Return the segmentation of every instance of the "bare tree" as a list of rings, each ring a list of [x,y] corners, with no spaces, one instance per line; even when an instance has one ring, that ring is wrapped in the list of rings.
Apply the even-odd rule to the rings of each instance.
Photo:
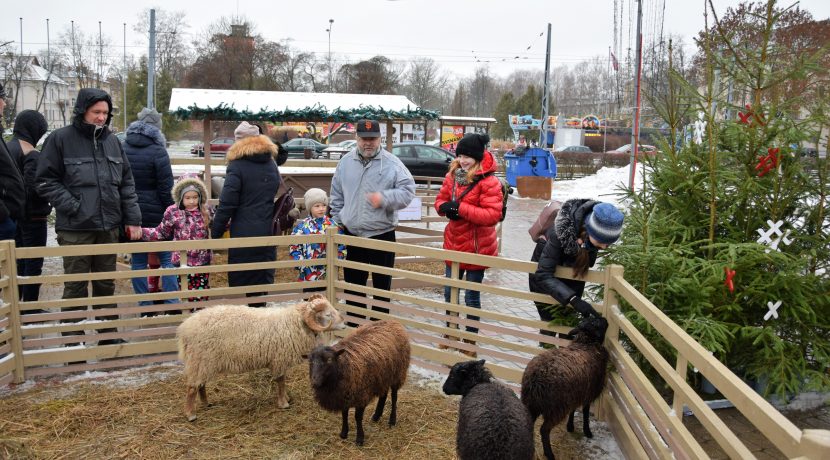
[[[276,68],[278,80],[285,91],[306,91],[311,85],[308,81],[308,75],[304,72],[308,67],[310,61],[313,61],[314,57],[311,53],[299,51],[289,45],[285,45],[282,62]]]
[[[101,57],[103,49],[110,47],[112,41],[106,36],[99,36],[98,34],[88,35],[78,28],[70,26],[60,35],[58,49],[63,55],[62,60],[68,65],[73,77],[77,79],[80,88],[99,87],[103,78],[104,64]]]
[[[182,79],[187,68],[193,61],[193,50],[185,39],[190,27],[186,19],[186,11],[171,11],[155,8],[156,30],[156,68],[160,74],[167,73],[177,81]],[[149,21],[150,9],[146,8],[139,16],[139,19],[132,29],[136,32],[140,33],[149,38]]]
[[[339,74],[346,92],[360,94],[394,94],[398,81],[397,79],[399,74],[395,73],[392,61],[384,56],[376,56],[368,60],[359,62],[355,64],[348,64],[341,67]]]
[[[435,61],[430,58],[418,58],[410,61],[408,70],[405,75],[403,88],[404,94],[419,106],[426,109],[437,109],[442,106],[441,93],[448,84],[449,76]]]

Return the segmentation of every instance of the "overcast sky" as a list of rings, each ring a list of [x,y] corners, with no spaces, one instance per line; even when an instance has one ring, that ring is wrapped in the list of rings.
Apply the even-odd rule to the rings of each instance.
[[[267,39],[275,41],[291,39],[294,47],[327,56],[329,43],[329,18],[334,20],[331,32],[331,51],[335,59],[355,62],[381,54],[393,59],[406,61],[414,57],[432,57],[448,70],[460,76],[470,75],[477,66],[487,63],[493,73],[503,76],[518,68],[544,69],[547,22],[552,24],[552,66],[574,63],[597,55],[605,57],[614,45],[615,5],[618,12],[617,27],[623,27],[616,40],[624,58],[626,47],[634,47],[627,30],[636,28],[636,0],[561,1],[545,0],[434,0],[290,1],[270,2],[247,0],[165,0],[163,9],[167,11],[185,11],[192,40],[220,16],[243,15],[256,25],[256,30]],[[0,44],[11,41],[17,50],[20,45],[20,18],[23,18],[23,52],[29,54],[46,47],[46,18],[49,22],[52,43],[73,22],[87,34],[97,34],[100,20],[103,33],[116,45],[103,53],[111,60],[121,60],[126,22],[126,53],[136,55],[146,53],[147,38],[132,30],[142,11],[162,3],[150,1],[21,0],[4,2],[0,19]],[[644,35],[647,41],[653,36],[679,34],[689,46],[693,35],[703,28],[703,0],[644,0]],[[830,19],[830,0],[804,0],[799,4],[817,19]],[[720,16],[728,7],[738,5],[738,0],[713,0]],[[659,20],[664,7],[664,22]]]

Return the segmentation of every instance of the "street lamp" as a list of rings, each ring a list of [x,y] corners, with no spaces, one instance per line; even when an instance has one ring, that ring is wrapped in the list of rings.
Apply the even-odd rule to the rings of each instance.
[[[330,91],[332,91],[333,82],[332,79],[331,45],[331,32],[334,20],[329,18],[329,28],[325,30],[328,34],[328,54],[329,74],[329,79]]]

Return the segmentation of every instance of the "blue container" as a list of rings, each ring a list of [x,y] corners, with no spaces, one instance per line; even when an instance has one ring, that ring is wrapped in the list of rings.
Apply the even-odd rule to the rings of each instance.
[[[511,186],[517,187],[517,177],[524,176],[534,176],[555,178],[557,170],[555,159],[551,153],[541,148],[532,148],[521,151],[513,151],[504,155],[506,174],[506,179]]]

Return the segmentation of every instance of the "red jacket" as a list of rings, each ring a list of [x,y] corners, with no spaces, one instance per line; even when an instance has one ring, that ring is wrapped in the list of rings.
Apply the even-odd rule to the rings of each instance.
[[[498,245],[495,226],[500,220],[502,212],[503,200],[501,182],[493,175],[487,176],[475,183],[465,186],[457,185],[452,175],[448,173],[445,178],[434,205],[436,210],[444,203],[452,200],[452,193],[454,188],[456,199],[469,187],[474,187],[459,203],[459,220],[450,220],[444,231],[444,249],[494,256],[498,254]],[[496,163],[491,153],[485,150],[479,175],[496,171]],[[461,263],[460,268],[464,270],[482,270],[489,267]]]

